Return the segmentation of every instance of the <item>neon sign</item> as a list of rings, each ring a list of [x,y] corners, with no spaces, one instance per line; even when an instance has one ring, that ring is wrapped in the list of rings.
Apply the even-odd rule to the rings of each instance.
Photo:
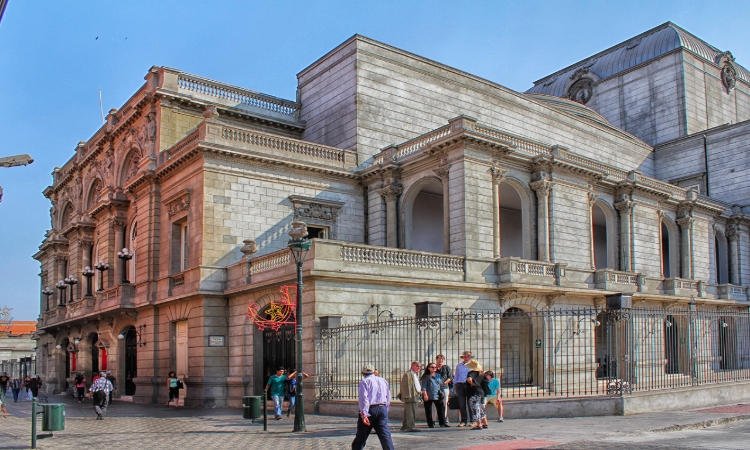
[[[262,315],[259,306],[256,301],[248,304],[248,308],[246,316],[251,319],[260,331],[270,329],[277,332],[284,325],[296,325],[296,302],[292,300],[291,291],[296,295],[296,286],[280,286],[279,292],[280,296],[279,301],[271,301],[268,307]]]

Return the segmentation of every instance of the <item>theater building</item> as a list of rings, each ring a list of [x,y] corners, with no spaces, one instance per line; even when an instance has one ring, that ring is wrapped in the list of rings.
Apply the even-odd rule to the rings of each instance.
[[[414,333],[389,357],[355,348],[402,320],[437,317],[436,311],[415,313],[416,302],[457,319],[456,337],[467,317],[487,326],[471,343],[441,344],[451,355],[463,344],[482,350],[486,365],[501,366],[508,397],[532,385],[537,396],[561,391],[575,378],[587,386],[618,384],[617,393],[638,389],[632,374],[648,366],[648,380],[677,380],[680,387],[695,388],[696,372],[687,366],[700,359],[701,376],[716,373],[737,385],[750,372],[750,343],[746,339],[750,261],[747,170],[736,161],[747,158],[745,134],[750,113],[750,75],[730,57],[669,22],[537,82],[529,92],[520,92],[362,36],[354,36],[297,74],[297,100],[285,100],[165,67],[149,68],[143,85],[122,107],[110,111],[101,130],[75,147],[73,156],[53,171],[53,182],[43,193],[52,201],[51,227],[35,257],[41,263],[41,297],[38,341],[52,352],[37,363],[50,388],[67,390],[75,373],[111,369],[118,380],[118,395],[146,403],[165,401],[164,377],[172,369],[185,379],[187,406],[239,406],[243,395],[257,393],[276,364],[294,366],[294,329],[260,330],[246,314],[251,303],[262,312],[280,299],[279,286],[294,284],[295,268],[287,247],[292,220],[305,221],[314,244],[304,264],[303,336],[305,371],[312,376],[304,391],[321,412],[329,400],[346,399],[359,362],[372,357],[383,374],[397,380],[405,360],[434,358],[435,347]],[[622,329],[622,354],[606,349],[603,327],[610,307],[660,311]],[[369,330],[364,338],[337,342],[336,352],[323,337],[340,339],[347,326]],[[633,363],[627,348],[649,343],[651,351]],[[614,374],[616,357],[633,365],[632,372]],[[633,301],[607,305],[605,297],[626,293]],[[380,354],[396,345],[379,342]]]

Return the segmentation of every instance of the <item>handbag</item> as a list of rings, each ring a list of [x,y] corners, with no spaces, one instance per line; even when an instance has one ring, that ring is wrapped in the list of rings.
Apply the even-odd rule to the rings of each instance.
[[[448,408],[451,410],[455,410],[459,409],[459,404],[458,397],[454,396],[453,397],[449,397],[448,404]]]
[[[184,389],[184,383],[182,381],[178,380],[177,384],[177,388],[180,389]]]

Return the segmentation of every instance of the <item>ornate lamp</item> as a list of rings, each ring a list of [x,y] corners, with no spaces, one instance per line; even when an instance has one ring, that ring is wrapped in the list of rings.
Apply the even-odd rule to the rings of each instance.
[[[288,246],[291,252],[297,267],[297,305],[296,320],[297,326],[295,338],[297,343],[297,399],[293,432],[302,432],[306,431],[304,411],[303,372],[302,319],[302,290],[303,286],[302,277],[302,266],[312,243],[310,239],[304,238],[308,235],[306,223],[299,221],[292,221],[292,229],[288,232],[291,238],[288,242]]]
[[[127,248],[123,248],[120,252],[117,253],[118,258],[123,261],[123,275],[122,284],[129,284],[127,273],[127,262],[133,258],[134,254]]]
[[[64,306],[65,304],[65,290],[66,290],[68,286],[65,282],[64,280],[59,280],[55,285],[58,290],[60,290],[60,293],[59,306]]]
[[[103,291],[103,272],[109,270],[109,264],[104,261],[105,260],[101,260],[95,264],[95,269],[100,272],[100,285],[98,291]]]
[[[49,297],[55,292],[48,286],[42,290],[42,294],[46,297],[46,309],[48,312],[49,308]]]
[[[73,302],[74,296],[73,286],[77,284],[79,280],[73,275],[71,275],[66,278],[65,278],[64,282],[69,285],[70,285],[71,292],[70,290],[69,304]]]
[[[95,275],[95,271],[88,266],[87,266],[82,270],[82,275],[86,278],[87,282],[87,291],[86,296],[90,297],[91,295],[92,297],[92,289],[91,278]]]

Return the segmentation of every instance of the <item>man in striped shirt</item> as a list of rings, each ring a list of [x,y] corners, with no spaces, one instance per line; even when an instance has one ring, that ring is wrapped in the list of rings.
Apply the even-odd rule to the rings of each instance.
[[[109,397],[109,393],[114,389],[112,384],[106,377],[106,372],[100,372],[99,376],[90,387],[90,391],[93,397],[94,409],[97,415],[97,420],[103,420],[106,415]]]

